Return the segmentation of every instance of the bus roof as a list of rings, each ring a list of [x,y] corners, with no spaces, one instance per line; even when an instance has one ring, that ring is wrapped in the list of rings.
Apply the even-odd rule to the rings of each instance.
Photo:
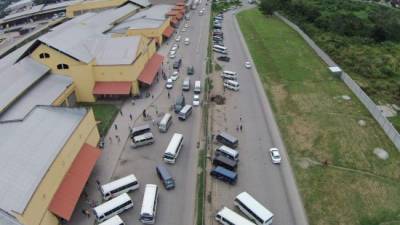
[[[100,225],[119,225],[123,224],[123,222],[121,218],[117,215],[114,216],[107,220],[99,224]]]
[[[108,183],[101,186],[101,190],[103,193],[107,193],[117,188],[125,185],[132,182],[137,181],[136,177],[132,174],[129,175],[124,177],[123,177]]]
[[[236,224],[241,225],[255,225],[254,223],[246,219],[238,214],[232,210],[226,207],[222,208],[217,214],[222,216],[223,217]]]
[[[132,201],[128,194],[126,193],[124,193],[120,195],[98,206],[93,209],[97,215],[102,215],[106,212],[111,208],[114,208],[120,205],[125,202],[130,201]]]
[[[221,146],[217,149],[221,149],[219,150],[224,151],[233,156],[236,157],[239,153],[238,151],[231,148],[227,146],[223,145]]]
[[[134,142],[139,141],[143,139],[146,139],[154,137],[152,136],[154,135],[150,132],[148,132],[143,134],[135,136],[134,136],[133,140]]]
[[[226,140],[227,139],[233,143],[237,141],[238,141],[237,138],[225,132],[222,132],[217,135],[223,136]]]
[[[160,122],[160,124],[166,124],[170,117],[171,119],[172,115],[169,113],[165,113],[165,114]]]
[[[247,192],[243,192],[238,195],[237,195],[236,199],[239,199],[239,201],[245,204],[246,204],[247,207],[251,207],[251,211],[252,211],[264,221],[266,221],[270,219],[274,214],[267,209],[257,201],[249,194]]]
[[[173,137],[172,137],[170,142],[165,152],[167,154],[173,154],[173,156],[176,152],[177,147],[178,148],[180,141],[183,137],[183,135],[178,133],[174,133]]]
[[[181,110],[180,112],[185,113],[193,106],[189,105],[185,105]]]
[[[154,184],[146,184],[145,189],[142,206],[141,211],[141,215],[145,214],[152,215],[156,196],[158,187]]]
[[[148,124],[144,124],[144,125],[137,126],[132,128],[132,133],[133,133],[143,130],[150,129],[150,126]]]

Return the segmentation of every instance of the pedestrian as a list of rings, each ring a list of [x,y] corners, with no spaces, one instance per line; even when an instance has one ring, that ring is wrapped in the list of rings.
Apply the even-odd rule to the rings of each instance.
[[[123,113],[121,109],[119,111],[121,116],[123,116]]]
[[[81,211],[83,215],[86,215],[86,212],[83,208],[82,211]]]
[[[117,134],[116,137],[117,140],[119,144],[120,142],[120,138]]]
[[[154,97],[153,93],[151,96],[152,100]]]
[[[242,117],[240,117],[240,123],[242,121]]]
[[[112,144],[112,137],[110,135],[109,140],[110,144]]]
[[[146,118],[146,110],[144,109],[142,114],[144,118],[145,116]]]
[[[90,211],[86,209],[85,212],[85,213],[89,219],[90,217]]]
[[[99,180],[95,179],[97,180],[95,181],[98,186],[100,186],[100,184],[101,184]]]
[[[153,118],[152,123],[154,127],[156,124],[156,122]]]
[[[170,98],[170,92],[167,93],[168,98]]]
[[[239,126],[237,126],[236,129],[237,132],[239,132]]]
[[[88,193],[85,191],[83,191],[83,195],[86,200],[88,197]]]
[[[117,124],[114,124],[114,125],[115,130],[119,129],[118,128]]]
[[[240,132],[241,130],[241,133],[243,128],[241,124],[240,126]]]
[[[132,122],[133,118],[132,114],[129,114],[130,119]]]

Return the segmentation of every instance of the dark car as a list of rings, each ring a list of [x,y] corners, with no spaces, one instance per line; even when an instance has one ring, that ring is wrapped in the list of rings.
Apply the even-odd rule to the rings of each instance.
[[[176,61],[173,63],[173,69],[179,69],[182,63],[182,59],[180,59]]]
[[[220,61],[229,62],[230,61],[230,57],[226,56],[221,56],[216,59]]]
[[[194,73],[194,67],[193,66],[189,66],[188,68],[187,66],[187,75],[193,75]]]

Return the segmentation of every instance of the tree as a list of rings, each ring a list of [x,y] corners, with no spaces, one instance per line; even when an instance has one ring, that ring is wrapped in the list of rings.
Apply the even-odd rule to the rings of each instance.
[[[280,5],[280,4],[279,0],[261,0],[260,7],[260,8],[264,13],[268,15],[272,15],[274,11],[278,10]]]

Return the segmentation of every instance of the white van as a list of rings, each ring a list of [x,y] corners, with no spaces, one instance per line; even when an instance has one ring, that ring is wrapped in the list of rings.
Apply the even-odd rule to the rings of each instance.
[[[178,119],[181,120],[185,120],[191,115],[192,111],[192,106],[190,105],[185,105],[181,110],[178,115]]]
[[[230,80],[237,81],[237,76],[235,75],[233,75],[222,73],[221,76],[224,80]]]
[[[149,145],[154,143],[154,138],[152,133],[150,132],[147,133],[136,136],[135,135],[132,139],[132,147],[135,148],[146,145]]]
[[[161,120],[158,127],[159,127],[159,131],[162,132],[167,132],[172,123],[172,115],[170,113],[166,113]]]
[[[154,224],[156,220],[156,216],[158,199],[158,189],[157,185],[153,184],[146,184],[145,189],[142,205],[140,216],[140,221],[144,224]]]
[[[182,90],[185,91],[189,91],[190,89],[190,80],[191,79],[187,78],[183,81],[182,86]]]
[[[239,91],[239,87],[240,87],[239,83],[237,81],[229,80],[224,80],[224,87],[225,87],[231,90],[235,91]]]
[[[194,93],[198,94],[201,93],[201,81],[197,80],[198,81],[195,81],[194,89]]]
[[[104,200],[108,200],[119,195],[123,193],[126,193],[132,190],[135,190],[139,188],[139,183],[136,177],[132,174],[127,176],[126,176],[108,183],[100,186],[100,191],[102,195]]]
[[[220,154],[224,156],[233,160],[238,161],[239,159],[239,153],[238,151],[228,147],[228,146],[223,145],[216,149],[216,154],[218,155]]]
[[[107,220],[97,225],[125,225],[125,224],[121,218],[117,215],[114,216]]]
[[[167,163],[172,163],[172,164],[176,162],[176,158],[177,158],[183,145],[183,135],[178,133],[174,133],[173,137],[172,137],[170,142],[163,156],[163,160]]]
[[[237,73],[237,72],[230,71],[226,70],[224,70],[221,75],[225,75],[236,76],[236,78],[238,74]]]
[[[124,193],[116,197],[93,208],[93,212],[97,221],[98,222],[102,222],[108,219],[125,211],[125,210],[129,209],[133,207],[133,202],[127,193]]]

